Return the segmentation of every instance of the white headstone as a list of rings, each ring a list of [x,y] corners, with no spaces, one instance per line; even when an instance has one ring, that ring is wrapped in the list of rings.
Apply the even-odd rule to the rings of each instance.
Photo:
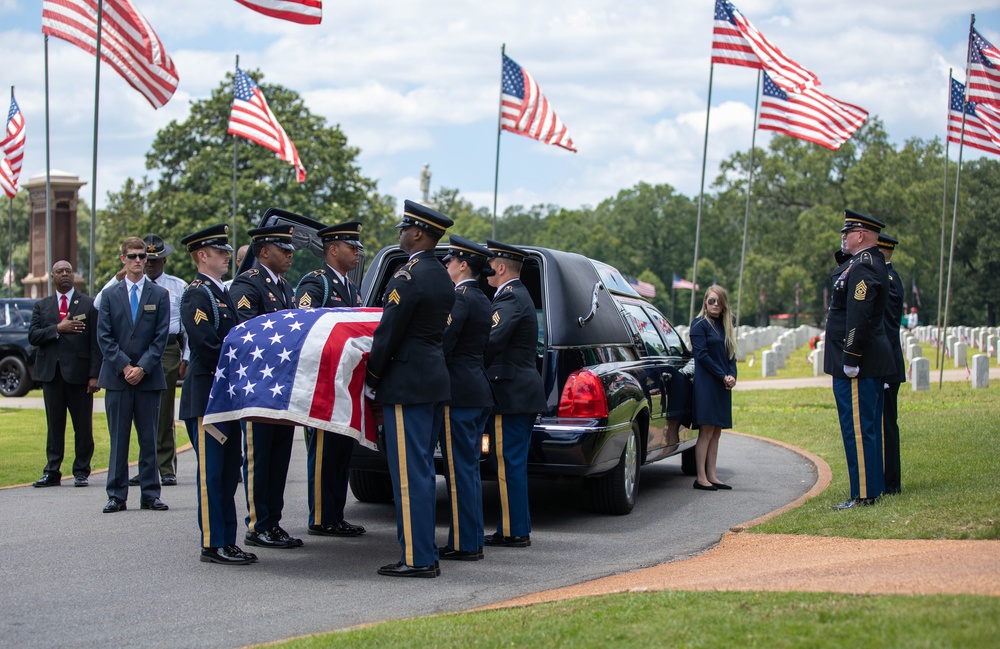
[[[824,372],[824,349],[822,343],[818,343],[813,353],[813,376],[821,376]]]
[[[957,368],[967,367],[967,344],[960,341],[955,343],[954,347],[953,356],[954,366]]]
[[[973,388],[989,388],[989,356],[985,354],[977,354],[972,357],[972,364],[970,374]]]
[[[912,391],[930,390],[930,362],[928,358],[914,358],[910,364],[910,383]]]
[[[920,344],[914,343],[907,346],[907,360],[912,360],[915,358],[920,358],[922,355],[922,348]]]
[[[785,345],[779,342],[775,342],[772,346],[772,351],[775,356],[775,363],[777,368],[782,369],[786,369],[785,354]]]
[[[781,355],[774,352],[775,351],[767,350],[762,353],[762,361],[761,365],[763,378],[769,377],[777,375],[777,360]]]
[[[737,338],[736,353],[736,361],[741,362],[746,361],[748,342],[746,335],[742,335]]]

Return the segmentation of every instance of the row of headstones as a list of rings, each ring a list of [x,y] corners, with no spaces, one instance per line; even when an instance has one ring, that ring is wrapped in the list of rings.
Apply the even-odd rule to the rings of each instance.
[[[999,337],[997,328],[988,328],[950,327],[945,338],[945,348],[948,349],[956,368],[966,367],[968,347],[965,341],[974,338],[977,342],[976,346],[989,352],[974,355],[969,371],[973,388],[987,388],[989,384],[989,368],[992,356],[1000,364],[1000,352],[997,351]],[[911,330],[901,329],[900,334],[900,342],[909,366],[908,379],[913,391],[926,390],[930,389],[930,360],[922,357],[921,342],[932,343],[938,340],[939,328],[926,326]],[[818,376],[823,374],[823,351],[824,343],[821,339],[816,345],[816,350],[813,354],[813,375]]]
[[[788,329],[780,327],[770,327],[762,329],[747,328],[747,332],[741,333],[737,343],[737,360],[739,360],[739,341],[744,340],[746,347],[756,351],[763,346],[751,346],[766,340],[771,349],[765,349],[761,355],[761,374],[763,378],[777,375],[777,370],[786,368],[788,359],[794,351],[806,345],[810,339],[820,335],[822,331],[812,325],[802,325],[794,329]]]

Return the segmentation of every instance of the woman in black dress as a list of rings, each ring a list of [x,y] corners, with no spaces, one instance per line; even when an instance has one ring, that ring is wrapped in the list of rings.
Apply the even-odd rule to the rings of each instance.
[[[695,361],[695,369],[693,383],[694,402],[693,409],[693,426],[700,429],[695,451],[697,467],[697,477],[693,485],[695,489],[707,490],[732,489],[716,477],[716,466],[719,441],[722,429],[732,427],[732,403],[731,392],[736,382],[736,342],[733,317],[729,307],[727,292],[721,286],[713,285],[707,290],[701,312],[691,324],[690,339]]]

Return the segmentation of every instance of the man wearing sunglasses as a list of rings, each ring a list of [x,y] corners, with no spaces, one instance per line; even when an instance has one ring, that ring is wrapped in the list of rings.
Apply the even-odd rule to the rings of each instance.
[[[169,294],[165,289],[147,280],[144,271],[147,254],[145,241],[136,237],[129,237],[122,243],[120,259],[125,269],[124,280],[106,290],[100,305],[97,333],[103,360],[98,379],[98,387],[106,389],[105,406],[111,443],[107,484],[108,501],[103,513],[113,513],[125,510],[128,493],[128,451],[132,426],[134,422],[139,444],[140,507],[162,512],[169,508],[160,499],[160,485],[157,472],[156,441],[160,393],[166,386],[161,360],[167,342],[170,313]]]
[[[889,280],[885,259],[877,244],[884,223],[872,217],[845,209],[845,223],[841,231],[841,252],[849,256],[833,273],[833,289],[826,328],[824,371],[833,377],[833,389],[840,421],[850,480],[850,499],[834,507],[839,510],[874,504],[884,491],[882,424],[884,402],[883,379],[894,372],[895,364],[883,324],[883,319],[889,292]]]

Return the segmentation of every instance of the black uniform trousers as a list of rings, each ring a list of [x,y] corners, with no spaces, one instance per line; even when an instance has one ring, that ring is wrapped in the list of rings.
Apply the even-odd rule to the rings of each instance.
[[[283,497],[293,444],[294,426],[244,421],[241,425],[243,432],[243,476],[248,512],[246,523],[249,532],[261,532],[271,530],[279,525],[284,503]]]
[[[435,539],[436,507],[436,474],[434,464],[434,451],[437,439],[436,434],[443,418],[443,404],[439,402],[422,404],[383,404],[385,441],[388,464],[394,491],[397,516],[397,535],[402,550],[401,561],[410,566],[430,566],[439,560]]]
[[[132,425],[134,424],[139,446],[139,474],[142,502],[160,497],[160,485],[156,461],[156,429],[160,394],[160,390],[140,390],[130,386],[122,390],[106,390],[105,403],[111,443],[107,481],[107,496],[126,501],[128,494],[128,457]]]
[[[488,419],[493,438],[499,490],[500,517],[497,523],[497,532],[504,536],[528,536],[531,530],[528,497],[527,459],[533,426],[536,416],[532,414],[494,414]]]
[[[47,461],[44,471],[61,476],[61,465],[64,457],[67,410],[72,421],[74,432],[74,447],[75,457],[72,468],[73,476],[89,478],[94,450],[94,443],[92,426],[93,408],[93,395],[87,393],[87,384],[74,384],[66,382],[57,367],[53,380],[44,382],[42,387],[46,411],[47,429],[46,451]]]
[[[833,377],[833,389],[838,410],[850,481],[850,498],[876,498],[882,495],[884,488],[884,477],[882,437],[882,426],[884,399],[883,377],[846,379]]]
[[[484,526],[481,479],[479,463],[481,455],[481,439],[492,409],[488,407],[459,407],[445,406],[439,440],[445,466],[445,475],[448,487],[450,510],[450,525],[447,544],[448,548],[463,551],[476,551],[483,544]]]
[[[160,476],[176,476],[176,452],[175,409],[176,387],[182,355],[181,345],[176,341],[167,343],[161,361],[163,367],[167,388],[160,393],[160,407],[157,436],[157,462]]]
[[[203,417],[185,419],[186,428],[196,455],[197,465],[198,520],[201,533],[201,544],[203,548],[217,548],[235,544],[236,540],[238,521],[234,497],[238,488],[242,459],[238,427],[232,422],[221,422],[213,425],[228,439],[222,444],[216,437],[206,431],[202,423]]]
[[[897,417],[898,413],[898,395],[900,387],[900,383],[889,383],[885,391],[883,417],[883,442],[885,494],[897,494],[901,492],[900,444],[900,435]]]
[[[307,451],[307,480],[309,515],[308,520],[309,526],[335,524],[343,520],[349,477],[349,467],[355,441],[347,436],[309,427],[306,431]]]

